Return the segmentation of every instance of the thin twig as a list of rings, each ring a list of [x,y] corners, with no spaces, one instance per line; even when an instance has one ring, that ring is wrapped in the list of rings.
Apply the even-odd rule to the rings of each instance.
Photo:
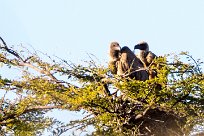
[[[19,56],[19,54],[15,51],[13,50],[8,48],[4,40],[0,37],[0,39],[4,45],[5,46],[0,48],[4,49],[9,53],[13,55],[20,60],[19,65],[20,66],[25,66],[29,67],[42,74],[44,74],[48,76],[53,80],[57,82],[58,81],[56,77],[48,71],[44,70],[41,69],[29,63],[27,63],[28,58],[25,60],[23,60],[23,58]]]
[[[1,100],[0,108],[2,108],[3,103],[7,93],[8,93],[8,91],[7,89],[3,96]]]
[[[13,55],[22,61],[23,61],[23,58],[21,57],[20,56],[17,52],[11,49],[9,49],[5,41],[0,37],[0,39],[4,45],[4,47],[0,47],[0,48],[4,49],[9,53]]]
[[[191,55],[186,54],[186,56],[190,57],[194,62],[199,73],[200,75],[202,73],[197,62],[196,61]]]

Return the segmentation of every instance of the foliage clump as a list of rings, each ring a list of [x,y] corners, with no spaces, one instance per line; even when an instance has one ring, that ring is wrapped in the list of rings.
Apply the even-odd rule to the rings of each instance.
[[[3,66],[2,68],[7,66],[9,70],[16,69],[20,70],[18,79],[8,79],[5,77],[0,77],[0,83],[1,91],[5,93],[0,102],[0,128],[1,134],[6,134],[10,133],[18,135],[27,135],[25,134],[36,135],[41,134],[45,129],[50,130],[59,135],[68,130],[74,128],[83,130],[88,126],[93,126],[94,128],[92,135],[167,135],[180,135],[189,134],[192,129],[195,125],[203,123],[204,113],[204,76],[200,68],[202,62],[196,60],[185,51],[177,55],[170,54],[156,59],[151,69],[156,69],[158,74],[156,78],[144,81],[141,81],[128,78],[124,78],[111,74],[108,68],[99,65],[92,59],[88,62],[86,66],[73,64],[61,59],[57,61],[44,54],[49,60],[44,62],[35,50],[34,53],[27,50],[23,52],[9,48],[4,41],[0,47],[1,51],[0,56],[0,61]],[[69,124],[64,124],[54,119],[46,117],[45,114],[53,109],[73,111],[84,111],[87,116],[82,119],[69,122]],[[5,99],[8,92],[13,92],[17,95],[14,100]]]

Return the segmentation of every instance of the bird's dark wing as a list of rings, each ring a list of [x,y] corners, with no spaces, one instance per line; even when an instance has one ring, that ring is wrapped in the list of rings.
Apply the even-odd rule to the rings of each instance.
[[[126,46],[122,48],[121,51],[120,63],[118,64],[120,65],[119,68],[120,68],[119,71],[122,71],[122,74],[131,72],[132,71],[138,69],[139,66],[138,61],[138,60],[133,52]]]
[[[119,62],[118,63],[118,67],[117,74],[120,75],[126,76],[126,75],[131,78],[133,78],[137,80],[141,80],[144,81],[148,79],[148,74],[146,70],[140,68],[142,68],[143,67],[140,61],[135,55],[129,48],[125,46],[121,50],[121,57]]]
[[[146,70],[141,70],[139,69],[144,67],[143,66],[141,62],[130,49],[126,46],[121,49],[119,53],[120,55],[118,58],[117,55],[118,47],[116,48],[117,45],[115,44],[111,44],[110,48],[109,57],[110,57],[109,62],[109,67],[112,73],[115,74],[122,76],[129,77],[133,79],[144,81],[148,79],[148,74]],[[116,58],[118,59],[115,59]]]

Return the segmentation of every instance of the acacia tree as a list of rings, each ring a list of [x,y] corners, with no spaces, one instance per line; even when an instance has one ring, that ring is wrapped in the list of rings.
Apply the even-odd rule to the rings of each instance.
[[[203,124],[204,112],[204,76],[200,68],[201,63],[200,60],[195,60],[192,56],[185,52],[175,55],[172,54],[157,58],[151,68],[156,70],[158,74],[156,78],[144,81],[140,81],[111,74],[109,69],[103,66],[99,65],[92,59],[85,65],[78,65],[59,58],[54,60],[50,57],[44,54],[49,60],[44,61],[37,51],[32,52],[24,48],[21,50],[16,50],[6,45],[1,37],[2,42],[0,47],[1,51],[0,56],[0,61],[2,65],[2,69],[6,67],[10,70],[18,69],[17,74],[19,78],[15,79],[11,79],[4,77],[0,77],[0,84],[1,90],[4,94],[0,101],[0,131],[2,135],[10,134],[21,135],[40,135],[46,128],[57,135],[61,134],[72,128],[83,130],[88,126],[93,126],[94,128],[92,135],[158,135],[181,135],[188,134],[196,124]],[[74,120],[66,124],[51,118],[45,116],[45,114],[54,109],[61,109],[71,111],[83,111],[87,113],[87,116],[80,120]],[[11,99],[6,99],[9,92],[16,93],[15,98]],[[57,129],[52,128],[57,126]]]

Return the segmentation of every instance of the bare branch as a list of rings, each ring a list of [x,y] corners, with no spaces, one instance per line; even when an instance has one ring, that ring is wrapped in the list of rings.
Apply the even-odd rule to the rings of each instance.
[[[25,110],[24,113],[32,112],[33,111],[46,110],[58,108],[58,109],[62,107],[58,106],[34,106],[32,107],[31,107]]]
[[[4,102],[4,100],[8,91],[6,89],[6,91],[1,99],[0,108],[2,108],[2,106]],[[0,111],[1,113],[1,110]]]
[[[2,37],[0,37],[0,39],[4,45],[5,46],[6,46],[6,42],[4,41]]]
[[[147,112],[150,108],[151,107],[147,107],[142,113],[137,115],[135,118],[136,120],[143,117]]]
[[[49,72],[45,70],[43,70],[29,63],[21,62],[23,63],[19,63],[19,66],[25,66],[29,67],[42,74],[44,74],[48,76],[53,80],[57,82],[58,81],[57,78],[56,78]]]
[[[110,92],[107,84],[103,84],[104,88],[105,88],[105,92],[106,96],[111,96],[111,93]]]
[[[18,65],[21,66],[25,66],[29,67],[42,74],[44,74],[48,76],[53,80],[57,82],[58,81],[56,77],[48,71],[44,70],[41,69],[29,63],[26,62],[31,58],[33,57],[31,56],[29,57],[24,60],[22,59],[24,58],[20,57],[20,55],[15,51],[9,48],[8,47],[3,39],[0,37],[0,39],[4,45],[4,47],[0,47],[1,49],[5,49],[6,51],[14,56],[21,61],[19,63]]]
[[[4,49],[9,53],[13,55],[22,61],[23,61],[23,58],[21,57],[20,56],[17,52],[11,49],[9,49],[4,40],[0,37],[0,39],[4,45],[4,47],[0,47],[2,49]]]
[[[199,74],[201,74],[202,73],[198,64],[194,58],[190,55],[187,54],[185,55],[192,59],[196,66],[196,70],[197,69]]]

